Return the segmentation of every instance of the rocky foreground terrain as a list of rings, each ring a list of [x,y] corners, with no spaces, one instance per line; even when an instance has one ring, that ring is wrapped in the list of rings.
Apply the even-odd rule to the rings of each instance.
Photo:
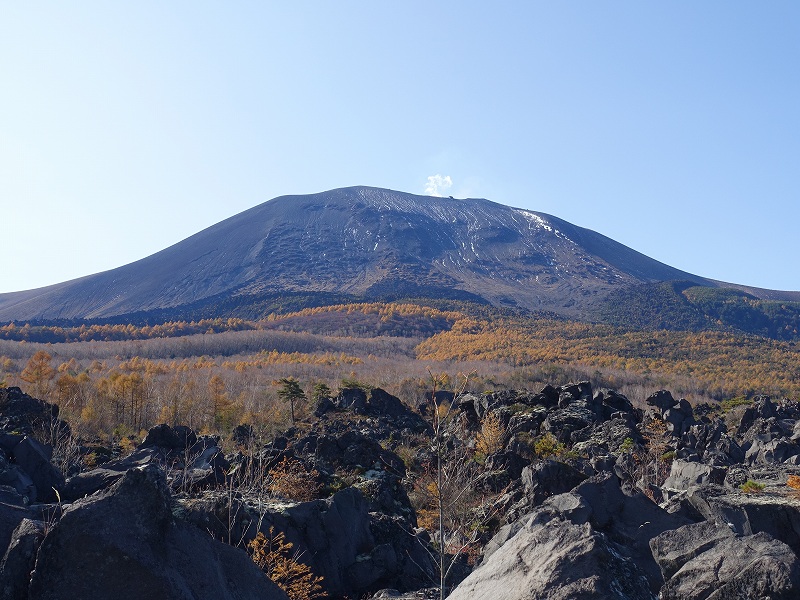
[[[0,588],[1,599],[112,598],[240,599],[299,598],[438,598],[440,547],[447,552],[449,598],[550,598],[711,599],[800,597],[800,477],[800,404],[760,397],[749,406],[726,413],[708,405],[693,406],[663,390],[651,396],[642,410],[612,390],[595,390],[586,382],[532,391],[506,391],[487,394],[434,394],[429,406],[409,407],[382,390],[346,389],[319,402],[314,415],[272,439],[262,440],[250,427],[240,426],[227,439],[200,435],[184,427],[155,426],[130,454],[74,439],[55,407],[26,395],[16,388],[0,389]],[[470,493],[462,508],[463,521],[448,520],[443,539],[422,494],[435,459],[438,438],[445,466],[459,466],[457,484]],[[251,557],[261,538],[311,572],[303,589],[274,583]],[[433,401],[454,411],[437,438],[432,428]]]

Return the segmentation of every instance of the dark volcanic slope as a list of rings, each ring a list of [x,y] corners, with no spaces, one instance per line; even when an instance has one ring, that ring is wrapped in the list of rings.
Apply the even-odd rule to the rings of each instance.
[[[495,304],[554,310],[574,316],[588,315],[593,305],[611,290],[626,284],[679,279],[712,286],[717,283],[666,266],[599,234],[545,214],[512,208],[481,199],[434,198],[366,187],[352,187],[312,195],[280,197],[236,215],[154,255],[116,269],[40,289],[0,295],[0,321],[65,318],[99,318],[189,304],[219,294],[245,295],[293,291],[332,292],[375,298],[391,293],[447,295],[457,291],[475,294]]]

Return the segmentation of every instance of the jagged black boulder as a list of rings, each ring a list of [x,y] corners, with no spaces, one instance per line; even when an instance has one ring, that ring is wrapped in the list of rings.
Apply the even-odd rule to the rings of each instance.
[[[11,542],[0,562],[0,600],[28,600],[28,588],[31,574],[35,567],[36,553],[45,533],[45,523],[25,518],[11,535]]]
[[[57,491],[63,489],[65,481],[61,472],[52,465],[51,460],[53,452],[51,447],[42,444],[27,435],[22,441],[13,448],[12,455],[18,468],[26,472],[33,482],[36,493],[34,498],[28,498],[32,501],[55,501],[57,497]]]
[[[68,479],[61,490],[61,499],[67,503],[106,489],[122,478],[130,469],[143,467],[150,464],[162,466],[167,469],[168,480],[174,490],[185,491],[201,489],[223,483],[225,479],[225,474],[230,466],[219,447],[219,438],[215,436],[197,436],[190,428],[182,426],[172,428],[162,423],[150,429],[144,441],[130,455],[108,461],[99,467],[76,475]]]
[[[222,544],[190,524],[175,520],[172,515],[170,494],[163,472],[153,464],[139,469],[130,469],[121,480],[105,493],[78,501],[69,507],[41,544],[29,590],[29,600],[86,599],[140,600],[144,598],[161,598],[195,600],[247,600],[285,599],[286,595],[257,568],[244,551]]]
[[[281,503],[267,502],[260,506],[236,501],[230,506],[225,496],[210,492],[198,498],[182,500],[181,504],[187,520],[201,529],[213,531],[215,536],[246,540],[254,538],[259,530],[268,537],[280,531],[303,562],[309,566],[314,574],[323,577],[322,587],[332,598],[357,597],[388,587],[404,590],[416,589],[430,582],[435,572],[431,557],[409,523],[401,517],[369,512],[371,503],[357,487],[347,487],[328,498],[296,503]]]
[[[24,393],[17,386],[7,388],[0,388],[0,429],[8,433],[15,433],[25,435],[30,435],[42,431],[50,431],[55,427],[63,433],[68,433],[69,429],[65,422],[58,420],[59,410],[57,406],[32,397]]]

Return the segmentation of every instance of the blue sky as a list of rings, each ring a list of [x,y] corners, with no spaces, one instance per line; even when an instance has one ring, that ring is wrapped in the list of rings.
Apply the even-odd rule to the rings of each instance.
[[[670,265],[708,277],[767,288],[800,290],[800,269],[796,268],[800,186],[800,4],[793,2],[347,2],[30,2],[0,3],[0,200],[2,211],[3,292],[37,287],[113,268],[149,255],[229,216],[279,195],[309,193],[351,185],[370,185],[424,194],[429,177],[451,178],[439,191],[457,197],[479,197],[551,214],[595,230]]]

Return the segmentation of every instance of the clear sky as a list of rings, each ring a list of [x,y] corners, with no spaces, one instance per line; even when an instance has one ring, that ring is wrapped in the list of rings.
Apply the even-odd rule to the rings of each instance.
[[[0,186],[2,271],[0,292],[34,288],[120,266],[155,252],[225,218],[279,195],[309,193],[353,185],[369,185],[419,193],[431,189],[457,197],[483,197],[505,204],[545,212],[599,232],[663,262],[703,276],[766,288],[800,290],[798,265],[800,177],[800,4],[794,1],[558,2],[403,1],[53,2],[0,0]]]

